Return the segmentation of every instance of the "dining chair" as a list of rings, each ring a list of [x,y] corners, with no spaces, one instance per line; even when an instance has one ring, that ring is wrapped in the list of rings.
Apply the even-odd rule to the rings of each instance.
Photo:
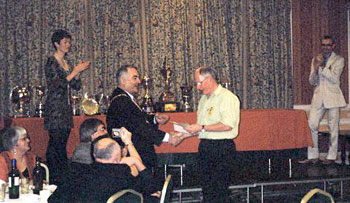
[[[319,197],[317,197],[317,200],[315,199],[312,200],[312,202],[321,202],[319,201],[325,202],[325,196],[327,200],[327,202],[335,203],[334,199],[331,194],[325,191],[318,188],[316,188],[311,190],[302,198],[301,203],[306,203],[317,194],[320,194],[322,199],[321,201]]]
[[[49,169],[47,165],[43,163],[39,163],[41,164],[39,165],[45,169],[46,178],[45,176],[46,184],[49,185]]]
[[[134,202],[138,202],[142,203],[144,202],[143,195],[140,193],[132,189],[125,189],[120,191],[119,191],[111,196],[107,201],[107,203],[115,203],[113,202],[117,200],[117,202],[127,202],[129,203]]]
[[[186,166],[185,164],[164,164],[164,176],[166,179],[167,175],[168,168],[179,168],[180,170],[180,186],[183,186],[184,182],[183,184],[183,171]]]
[[[170,202],[170,196],[173,185],[172,182],[172,175],[170,174],[166,177],[161,193],[160,203],[165,203],[166,201],[166,203]]]

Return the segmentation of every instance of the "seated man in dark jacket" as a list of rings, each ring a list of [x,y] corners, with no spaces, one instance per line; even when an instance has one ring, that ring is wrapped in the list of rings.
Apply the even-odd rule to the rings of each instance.
[[[96,162],[90,165],[82,164],[80,165],[84,167],[79,167],[79,164],[75,164],[67,174],[67,178],[63,184],[59,185],[55,192],[49,197],[49,202],[106,202],[110,196],[119,191],[125,189],[133,189],[142,193],[147,202],[156,202],[160,200],[156,196],[160,196],[159,188],[156,188],[151,173],[144,165],[142,161],[131,141],[131,133],[124,128],[123,129],[122,140],[129,151],[130,157],[122,157],[121,152],[121,148],[117,142],[110,138],[97,139],[97,142],[93,143],[93,154]]]
[[[81,124],[79,129],[80,141],[79,145],[74,150],[72,158],[72,162],[86,164],[92,164],[93,160],[91,150],[92,141],[99,137],[107,134],[107,131],[103,122],[100,120],[96,118],[91,118],[86,120]]]

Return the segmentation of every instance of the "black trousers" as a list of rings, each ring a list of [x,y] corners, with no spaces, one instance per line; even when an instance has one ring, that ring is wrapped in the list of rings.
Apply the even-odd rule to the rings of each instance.
[[[47,163],[50,171],[50,178],[53,183],[58,181],[60,175],[64,173],[68,166],[68,160],[67,156],[66,147],[69,136],[71,129],[55,129],[53,130],[49,130],[49,141],[46,156]]]
[[[230,192],[228,188],[230,184],[231,176],[231,169],[235,159],[235,145],[232,139],[214,140],[202,139],[199,145],[201,180],[202,181],[201,185],[203,193],[204,202],[209,203],[219,203],[230,202],[229,199]]]

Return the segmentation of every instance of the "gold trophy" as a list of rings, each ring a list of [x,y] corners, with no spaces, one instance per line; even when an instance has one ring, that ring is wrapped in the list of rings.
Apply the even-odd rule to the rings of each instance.
[[[89,115],[93,115],[98,114],[99,110],[99,105],[93,97],[94,96],[87,94],[89,93],[85,93],[81,105],[82,110],[84,114]]]
[[[15,86],[12,90],[10,94],[10,98],[11,102],[15,105],[14,108],[15,113],[15,117],[29,117],[30,101],[30,92],[27,87],[23,87]]]
[[[45,95],[44,96],[45,92],[45,88],[44,87],[39,85],[40,86],[36,86],[35,89],[36,96],[38,100],[36,105],[35,114],[36,117],[40,117],[40,119],[43,115],[44,109],[44,103],[43,99]]]
[[[153,113],[155,112],[154,109],[153,101],[151,97],[150,88],[150,79],[148,75],[145,75],[143,79],[143,85],[145,89],[145,94],[143,98],[143,103],[142,101],[141,108],[147,113]]]
[[[182,110],[185,112],[192,112],[192,108],[190,104],[191,92],[191,87],[187,86],[181,86],[183,101],[183,105]]]
[[[161,73],[162,75],[165,79],[165,90],[160,96],[158,105],[159,107],[159,111],[164,112],[175,112],[179,110],[179,103],[175,101],[176,99],[174,94],[169,90],[170,86],[171,79],[172,73],[171,69],[166,67],[166,58],[164,59],[163,68],[161,69]]]

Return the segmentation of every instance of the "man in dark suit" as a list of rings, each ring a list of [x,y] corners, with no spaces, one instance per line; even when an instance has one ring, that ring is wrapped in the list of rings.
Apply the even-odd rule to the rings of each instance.
[[[110,196],[119,191],[125,189],[133,189],[142,193],[147,202],[155,202],[159,201],[160,192],[155,183],[155,181],[152,177],[150,170],[145,167],[137,153],[131,140],[131,133],[126,131],[123,140],[124,144],[127,146],[130,153],[130,157],[122,157],[121,152],[121,148],[117,142],[110,138],[95,139],[97,140],[93,145],[93,152],[96,162],[90,165],[76,163],[66,174],[65,181],[61,183],[49,199],[49,203],[62,202],[106,202]],[[133,173],[133,167],[136,171],[138,172]]]
[[[133,66],[129,65],[125,65],[118,70],[116,74],[117,83],[117,87],[114,91],[111,97],[111,103],[107,112],[107,128],[109,133],[112,134],[112,129],[124,127],[133,134],[133,142],[143,161],[147,168],[155,167],[157,160],[154,145],[159,145],[163,142],[168,142],[173,145],[178,144],[181,140],[181,133],[166,133],[158,129],[158,124],[165,124],[169,119],[169,117],[165,115],[150,115],[143,111],[136,101],[136,97],[139,91],[139,87],[141,82],[137,69]]]

